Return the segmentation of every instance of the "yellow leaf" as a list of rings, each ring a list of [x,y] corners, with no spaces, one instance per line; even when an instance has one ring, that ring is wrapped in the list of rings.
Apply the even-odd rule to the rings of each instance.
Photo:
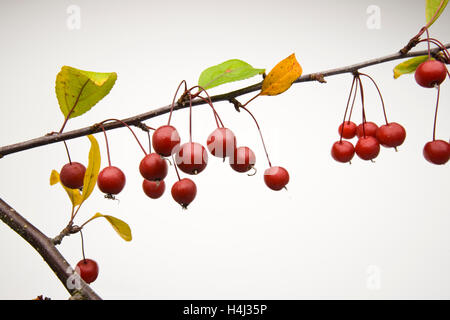
[[[89,159],[88,166],[85,173],[83,186],[82,197],[83,201],[87,199],[90,195],[95,187],[98,175],[100,169],[101,159],[99,146],[97,141],[94,136],[88,134],[87,138],[88,137],[91,143],[91,146],[89,154]]]
[[[292,84],[296,79],[300,77],[302,73],[302,69],[300,65],[296,59],[295,54],[291,54],[291,55],[277,64],[270,72],[263,81],[262,86],[261,95],[276,95],[280,94],[289,89]]]
[[[82,203],[82,198],[79,190],[77,189],[71,189],[64,186],[61,182],[59,173],[55,170],[52,170],[50,177],[50,185],[54,185],[58,183],[61,183],[62,188],[63,187],[68,195],[71,201],[74,208],[76,206]]]
[[[52,170],[50,178],[50,185],[54,185],[60,182],[60,179],[59,174],[56,170]]]
[[[94,219],[101,217],[105,218],[111,225],[121,238],[122,238],[126,241],[131,241],[132,239],[131,229],[127,223],[119,219],[109,215],[105,215],[98,213],[96,213],[93,217],[88,220],[88,222]]]

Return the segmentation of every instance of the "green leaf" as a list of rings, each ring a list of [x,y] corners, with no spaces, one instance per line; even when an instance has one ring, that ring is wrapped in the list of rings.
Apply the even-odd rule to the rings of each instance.
[[[426,7],[425,11],[426,17],[426,21],[428,25],[428,27],[432,25],[438,18],[441,15],[445,8],[448,2],[448,0],[426,0]],[[442,6],[441,5],[441,1],[442,3],[443,1]]]
[[[57,76],[56,81],[55,90],[59,105],[62,112],[65,117],[73,118],[81,115],[88,111],[104,97],[108,94],[114,85],[117,78],[117,73],[99,73],[81,70],[67,66],[63,66]]]
[[[81,194],[79,190],[77,189],[71,189],[66,187],[61,183],[59,174],[56,170],[52,170],[50,177],[50,185],[54,185],[58,183],[62,184],[61,185],[65,190],[68,195],[70,200],[71,200],[73,207],[77,206],[77,205],[81,204],[82,200]]]
[[[131,241],[132,239],[132,235],[131,230],[128,224],[125,222],[119,219],[109,215],[105,215],[98,213],[96,213],[93,217],[88,220],[85,224],[97,218],[102,217],[106,219],[112,226],[113,228],[118,234],[121,237],[126,241]]]
[[[96,184],[99,171],[100,170],[101,160],[99,145],[97,141],[94,136],[88,134],[87,138],[88,137],[91,143],[91,147],[89,153],[89,159],[88,166],[85,173],[83,185],[82,198],[83,201],[89,197],[93,190]]]
[[[428,59],[428,55],[423,55],[425,56],[420,56],[412,58],[402,62],[396,66],[393,70],[394,74],[394,79],[396,79],[402,75],[414,72],[420,64]]]
[[[249,64],[241,60],[236,59],[232,59],[222,63],[208,68],[203,71],[200,76],[198,81],[198,85],[206,89],[214,87],[230,82],[246,79],[265,72],[265,69],[255,69]]]

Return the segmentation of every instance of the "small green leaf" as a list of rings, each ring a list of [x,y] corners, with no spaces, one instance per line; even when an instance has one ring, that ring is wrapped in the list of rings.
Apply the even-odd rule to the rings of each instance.
[[[56,170],[52,170],[50,177],[50,185],[54,185],[58,183],[62,184],[61,185],[65,190],[68,195],[70,200],[71,200],[73,207],[77,206],[77,205],[81,204],[82,200],[81,194],[79,190],[77,189],[71,189],[66,187],[61,183],[59,174]]]
[[[83,201],[87,199],[90,195],[95,187],[101,163],[101,158],[100,154],[99,145],[97,141],[94,136],[88,134],[87,138],[88,137],[91,143],[91,147],[89,153],[89,159],[88,166],[85,173],[83,185],[82,198]]]
[[[394,79],[396,79],[401,76],[401,75],[415,72],[415,71],[420,64],[428,59],[427,55],[423,56],[420,56],[412,58],[402,62],[396,66],[393,70],[394,74]]]
[[[214,87],[230,82],[237,81],[249,78],[265,72],[265,69],[255,69],[249,64],[241,60],[236,59],[232,59],[222,63],[208,68],[203,71],[200,76],[198,81],[198,85],[206,89]]]
[[[99,73],[81,70],[67,66],[63,66],[57,76],[56,81],[55,90],[60,108],[64,116],[66,117],[70,114],[69,118],[77,117],[88,111],[104,97],[108,94],[114,85],[117,78],[117,73]]]
[[[95,219],[101,217],[105,218],[112,226],[117,233],[121,237],[126,241],[131,241],[132,239],[132,235],[131,230],[128,224],[125,222],[119,219],[109,215],[105,215],[98,213],[96,213],[93,217],[89,219],[86,223]]]
[[[426,0],[426,7],[425,11],[426,17],[426,23],[430,26],[434,23],[444,10],[448,2],[448,0]],[[441,1],[442,3],[443,1],[442,6],[441,5]]]

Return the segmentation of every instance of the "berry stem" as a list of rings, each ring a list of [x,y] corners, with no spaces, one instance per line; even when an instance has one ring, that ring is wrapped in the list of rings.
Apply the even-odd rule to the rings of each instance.
[[[428,55],[428,59],[431,59],[431,53],[430,42],[430,38],[429,34],[428,27],[425,27],[426,34],[427,36],[426,41],[427,39],[427,45]]]
[[[111,118],[112,119],[108,119],[101,121],[103,122],[98,123],[98,125],[102,126],[103,129],[103,124],[106,122],[115,121],[120,123],[127,127],[130,131],[136,140],[141,149],[144,153],[146,156],[147,154],[147,153],[140,142],[138,138],[134,132],[129,125],[122,121],[122,120]]]
[[[182,80],[179,85],[175,93],[172,103],[171,107],[168,121],[167,125],[170,125],[171,117],[172,117],[173,109],[175,104],[175,100],[177,96],[179,90],[183,83],[185,88],[184,92],[187,92],[187,82],[184,80]]]
[[[266,156],[266,157],[268,161],[269,166],[272,167],[271,161],[270,161],[266,146],[264,140],[261,130],[257,121],[253,114],[244,106],[240,106],[240,108],[244,109],[253,119],[257,127],[259,134],[261,138],[262,143]]]
[[[81,246],[83,259],[84,263],[86,261],[84,249],[84,240],[82,231],[80,228],[79,233],[80,231],[81,242]]]
[[[340,141],[341,143],[342,139],[344,128],[346,117],[349,105],[353,90],[356,78],[357,77],[353,77],[353,79],[350,91],[348,98],[347,103],[344,114],[344,116],[341,129],[340,136]]]
[[[364,98],[364,94],[362,82],[359,76],[359,71],[356,75],[356,76],[358,79],[358,81],[360,89],[360,93],[362,108],[362,121],[363,137],[366,138],[365,129],[366,117],[365,113]]]
[[[192,96],[189,91],[189,94],[189,112],[189,142],[193,143],[192,142]]]
[[[436,125],[437,121],[437,117],[439,101],[440,93],[440,84],[437,88],[437,96],[435,112],[434,120],[433,131],[433,142],[435,139]]]
[[[430,38],[428,39],[423,39],[418,42],[421,42],[428,41],[432,43],[440,49],[444,55],[446,61],[449,61],[450,57],[450,54],[446,47],[438,40],[434,38]],[[438,54],[439,52],[435,53]]]
[[[70,164],[72,164],[72,163],[68,147],[66,141],[63,141],[66,151],[68,158]]]
[[[214,107],[210,96],[206,90],[202,87],[198,85],[197,85],[187,90],[190,92],[195,89],[198,88],[199,90],[198,92],[192,95],[192,98],[198,97],[209,104],[214,114],[216,123],[218,128],[220,127],[218,121],[219,121],[222,127],[224,127],[223,123],[220,117]],[[206,94],[207,98],[207,99],[201,96],[200,97],[200,93],[203,91]]]
[[[348,121],[348,123],[350,123],[351,119],[354,106],[358,91],[358,83],[356,82],[355,92],[354,92],[352,104],[350,110]],[[358,81],[358,80],[359,79],[355,80]]]
[[[240,107],[244,107],[246,106],[252,101],[261,95],[262,91],[260,91],[260,92],[249,100],[244,104]]]
[[[378,92],[382,105],[383,112],[386,124],[387,126],[388,122],[385,107],[384,101],[380,90],[378,86],[372,77],[364,73],[359,73],[359,74],[364,76],[370,79],[374,85],[376,89]]]
[[[149,154],[151,153],[152,147],[150,132],[148,130],[147,132],[149,147]]]
[[[111,166],[111,162],[110,155],[109,145],[106,132],[104,128],[103,124],[100,124],[100,126],[104,134],[106,147],[107,153],[108,162],[109,166]]]
[[[176,173],[177,176],[179,181],[181,180],[177,167],[175,160],[172,154],[172,160],[175,165],[174,165]]]

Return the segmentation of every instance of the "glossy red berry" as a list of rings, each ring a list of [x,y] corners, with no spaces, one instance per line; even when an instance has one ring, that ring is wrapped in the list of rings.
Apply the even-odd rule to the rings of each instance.
[[[376,138],[375,138],[371,136],[368,136],[364,137],[360,137],[355,147],[355,151],[356,153],[361,159],[366,160],[371,160],[377,157],[380,151],[380,146]]]
[[[166,177],[168,172],[168,168],[167,161],[160,155],[156,153],[150,153],[145,156],[141,161],[139,166],[139,170],[142,176],[146,179],[152,181],[158,181],[162,180]]]
[[[200,173],[205,169],[208,161],[208,155],[205,148],[201,144],[193,142],[182,144],[175,157],[176,163],[179,169],[184,172],[191,175]]]
[[[123,172],[118,168],[114,166],[108,166],[103,169],[98,175],[97,184],[100,190],[104,193],[114,195],[120,193],[124,187],[126,182],[126,178]]]
[[[152,145],[156,153],[160,154],[162,156],[166,157],[170,156],[176,152],[179,147],[180,143],[180,137],[175,127],[169,125],[165,125],[160,127],[155,130],[152,136]]]
[[[164,180],[158,181],[150,181],[146,179],[144,179],[142,185],[143,190],[146,195],[151,198],[154,199],[160,198],[163,194],[165,190],[165,184]]]
[[[277,191],[282,189],[288,184],[289,180],[289,174],[287,170],[282,167],[277,166],[273,166],[265,170],[264,175],[264,180],[267,186],[271,189]]]
[[[448,142],[441,140],[434,140],[425,144],[423,151],[423,154],[426,160],[433,164],[442,165],[448,162],[450,155],[450,145]]]
[[[97,262],[91,259],[83,259],[77,263],[75,270],[85,282],[89,284],[93,282],[97,279],[99,272],[99,268]]]
[[[357,127],[355,123],[351,121],[345,121],[344,123],[340,125],[338,129],[339,134],[340,136],[342,132],[342,137],[346,139],[352,139],[356,134],[356,129]],[[342,129],[343,126],[343,131]]]
[[[363,124],[361,123],[356,129],[356,133],[358,138],[360,138],[364,136],[364,132],[365,134],[365,136],[371,136],[375,138],[378,127],[374,122],[365,122],[364,125],[364,131],[363,128]]]
[[[210,152],[214,156],[222,158],[234,156],[233,155],[236,148],[236,138],[234,134],[230,129],[226,128],[217,128],[208,136],[207,141],[207,147]]]
[[[334,159],[339,162],[345,163],[350,161],[353,157],[355,152],[355,149],[352,143],[344,140],[340,141],[338,141],[334,143],[331,150],[331,154],[333,158]]]
[[[435,60],[427,60],[418,66],[415,72],[415,79],[418,84],[423,87],[430,88],[436,85],[440,85],[445,79],[447,75],[447,71],[446,66],[442,62]]]
[[[404,141],[406,137],[406,131],[403,126],[394,122],[388,123],[390,124],[383,125],[379,127],[376,133],[376,138],[382,146],[390,148],[394,148],[400,146]]]
[[[73,189],[80,189],[83,185],[84,177],[86,169],[84,165],[80,163],[76,162],[70,162],[72,163],[65,164],[62,168],[60,172],[60,179],[62,184],[68,188]]]
[[[229,161],[231,168],[238,172],[246,172],[253,168],[256,162],[256,157],[254,153],[250,148],[243,146],[237,148],[234,154],[234,156],[229,158]]]
[[[191,179],[185,178],[178,181],[172,186],[171,193],[174,200],[178,203],[184,208],[186,209],[189,204],[196,198],[197,188],[194,182]]]

